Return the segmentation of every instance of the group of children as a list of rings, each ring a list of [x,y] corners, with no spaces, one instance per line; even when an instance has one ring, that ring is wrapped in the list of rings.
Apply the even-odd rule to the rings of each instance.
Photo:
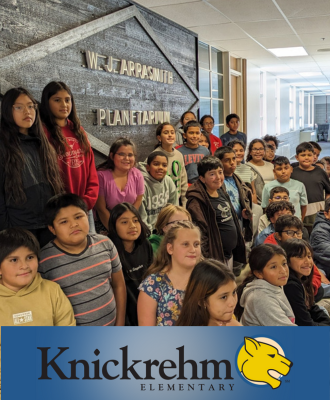
[[[169,122],[161,123],[156,130],[157,144],[145,161],[136,163],[136,147],[128,138],[119,138],[111,145],[108,159],[96,168],[92,150],[85,131],[80,125],[71,91],[64,82],[50,82],[43,91],[40,106],[30,93],[22,88],[11,89],[5,95],[1,103],[0,160],[0,297],[0,325],[109,326],[142,326],[167,325],[171,326],[308,325],[330,325],[330,320],[327,310],[315,304],[330,294],[330,271],[326,244],[330,237],[330,198],[330,182],[324,167],[316,165],[317,157],[316,144],[302,143],[296,148],[298,165],[294,169],[286,157],[276,157],[277,139],[271,136],[251,141],[246,152],[246,135],[239,131],[239,117],[235,114],[228,115],[225,122],[230,130],[219,138],[212,134],[214,119],[209,115],[203,116],[199,122],[190,110],[181,117],[182,126],[177,133]]]

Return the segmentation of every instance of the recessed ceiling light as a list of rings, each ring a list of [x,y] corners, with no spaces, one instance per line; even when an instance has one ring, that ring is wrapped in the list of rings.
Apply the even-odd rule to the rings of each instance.
[[[330,84],[330,83],[324,83],[310,82],[311,83],[316,86],[329,86]]]
[[[301,72],[300,75],[305,77],[318,76],[324,75],[320,72]]]
[[[285,48],[279,48],[267,49],[271,52],[276,56],[279,57],[284,57],[303,56],[307,56],[308,54],[304,48],[302,47],[289,47]]]

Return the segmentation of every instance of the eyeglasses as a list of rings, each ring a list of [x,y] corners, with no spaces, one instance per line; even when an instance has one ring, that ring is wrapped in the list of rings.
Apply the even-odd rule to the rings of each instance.
[[[26,108],[29,111],[36,111],[38,107],[38,105],[36,104],[32,104],[28,105],[13,105],[13,107],[16,112],[23,113]]]
[[[120,153],[116,153],[119,157],[124,159],[125,158],[133,158],[136,156],[132,153],[128,153],[128,154],[121,152]]]
[[[257,152],[263,152],[266,150],[263,148],[257,148],[259,149],[255,148],[251,148],[253,149],[250,151]]]
[[[203,125],[208,126],[213,126],[214,124],[214,122],[204,122]]]
[[[287,230],[283,231],[281,231],[285,233],[290,237],[292,237],[296,236],[297,238],[301,238],[303,234],[302,231]]]
[[[279,196],[275,196],[274,195],[273,200],[281,201],[281,200],[285,201],[289,201],[289,197],[285,196],[283,197]]]

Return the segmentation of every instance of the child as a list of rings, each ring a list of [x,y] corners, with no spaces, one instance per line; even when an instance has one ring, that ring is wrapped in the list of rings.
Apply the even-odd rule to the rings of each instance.
[[[316,164],[317,160],[318,161],[320,154],[322,150],[321,146],[316,142],[314,141],[309,141],[309,143],[313,146],[314,150],[314,157],[313,164]]]
[[[275,186],[277,187],[273,187],[270,191],[268,201],[268,205],[265,201],[265,205],[266,205],[264,209],[266,210],[266,209],[270,203],[280,201],[286,201],[290,202],[290,195],[288,189],[284,187],[280,186]],[[265,228],[269,226],[270,222],[266,214],[263,214],[261,218],[259,220],[258,232],[261,233]],[[265,195],[267,198],[267,193]]]
[[[126,325],[133,326],[138,326],[137,313],[137,299],[139,293],[138,288],[146,271],[152,263],[153,259],[153,253],[151,245],[147,239],[147,237],[150,233],[148,229],[142,220],[136,208],[129,203],[123,203],[115,206],[111,213],[109,224],[109,237],[116,246],[123,270],[126,286],[127,293],[126,314]]]
[[[203,146],[207,148],[209,150],[211,145],[209,136],[208,135],[205,131],[202,131],[201,134],[199,142],[199,145]]]
[[[266,150],[264,158],[265,162],[266,161],[273,163],[275,156],[275,147],[273,145],[266,143]]]
[[[179,318],[175,326],[242,326],[233,317],[234,310],[237,303],[237,287],[233,273],[223,264],[214,259],[200,261],[196,266],[192,272],[187,286],[182,308]]]
[[[71,304],[58,284],[41,278],[38,272],[38,260],[40,249],[39,244],[36,239],[29,231],[19,228],[10,228],[0,232],[0,296],[1,300],[0,311],[1,326],[74,326],[76,325]]]
[[[315,163],[315,165],[319,167],[325,171],[326,171],[326,163],[325,161],[321,159],[322,160],[317,160]]]
[[[259,234],[255,240],[254,245],[255,247],[265,242],[266,238],[270,235],[275,232],[274,224],[280,216],[285,215],[295,215],[295,210],[293,206],[290,202],[286,201],[276,201],[278,202],[273,202],[269,204],[265,211],[267,218],[271,223]]]
[[[108,159],[99,166],[97,173],[100,187],[97,201],[95,205],[96,217],[96,229],[98,233],[107,233],[110,214],[111,210],[118,204],[123,202],[127,202],[133,205],[137,209],[141,206],[144,190],[144,180],[141,172],[135,167],[136,153],[134,144],[128,138],[119,138],[111,145]]]
[[[273,164],[267,161],[264,161],[265,151],[266,153],[266,144],[263,140],[259,139],[255,139],[250,142],[248,148],[247,163],[253,170],[256,174],[260,175],[262,182],[259,183],[260,189],[262,190],[265,183],[269,182],[274,180],[274,176],[273,169],[274,169]],[[259,193],[257,188],[257,194],[261,201],[262,193]]]
[[[273,135],[269,135],[267,134],[262,138],[265,143],[269,145],[273,146],[274,153],[275,155],[277,148],[278,150],[279,145],[279,141],[277,137]],[[278,157],[276,154],[273,160],[276,160],[277,156]]]
[[[189,121],[184,127],[184,133],[183,135],[186,140],[185,144],[181,146],[177,147],[178,151],[183,155],[188,178],[188,183],[191,184],[195,182],[198,179],[197,164],[203,157],[210,154],[209,150],[204,147],[199,145],[199,141],[201,133],[201,129],[200,124],[196,121]]]
[[[27,229],[35,235],[41,245],[45,245],[53,237],[48,230],[43,211],[46,203],[53,195],[63,192],[63,185],[56,160],[56,155],[45,135],[40,120],[37,102],[25,88],[14,88],[6,92],[1,103],[0,160],[0,231],[9,227],[19,227]]]
[[[69,299],[73,307],[77,324],[83,326],[107,326],[112,325],[123,326],[125,321],[126,295],[125,283],[120,262],[117,251],[113,243],[107,238],[101,235],[89,234],[89,226],[87,214],[87,206],[84,200],[75,194],[56,195],[48,201],[45,210],[46,221],[51,232],[57,237],[42,249],[39,270],[43,278],[59,283],[64,292]]]
[[[236,167],[236,153],[230,146],[220,147],[215,153],[215,156],[220,159],[223,166],[223,172],[225,177],[224,182],[226,189],[241,225],[244,230],[244,238],[246,242],[252,241],[252,213],[251,209],[252,205],[252,194],[250,190],[240,179],[235,173]]]
[[[327,199],[330,195],[330,184],[328,176],[321,168],[313,166],[314,158],[314,148],[309,142],[303,142],[296,147],[296,158],[299,163],[299,167],[294,168],[291,178],[302,182],[305,186],[307,194],[308,206],[307,204],[306,216],[303,222],[307,229],[311,232],[317,212],[324,209],[324,191]]]
[[[272,181],[265,184],[263,191],[262,198],[262,203],[261,205],[264,209],[268,206],[270,195],[271,190],[276,187],[281,187],[285,188],[289,191],[289,195],[290,201],[295,208],[295,215],[303,220],[305,216],[308,202],[307,197],[305,186],[302,182],[290,178],[293,171],[292,167],[287,157],[279,156],[274,162],[274,175],[276,179]],[[280,194],[276,195],[280,197]]]
[[[236,114],[229,114],[226,118],[226,125],[229,129],[229,131],[222,135],[221,138],[223,146],[227,146],[228,143],[232,140],[237,139],[242,141],[246,145],[247,141],[246,134],[242,132],[238,131],[238,130],[240,123],[240,117]]]
[[[152,246],[154,254],[156,253],[165,234],[173,225],[174,223],[182,221],[191,221],[191,216],[189,212],[183,207],[171,204],[166,204],[161,210],[158,216],[157,221],[155,225],[155,233],[149,236],[149,240]]]
[[[246,263],[245,250],[245,245],[241,229],[237,215],[226,192],[222,187],[224,181],[223,166],[220,160],[217,157],[209,156],[202,159],[198,164],[198,169],[199,179],[187,190],[187,209],[190,213],[193,221],[199,226],[202,234],[202,253],[205,258],[213,258],[227,264],[233,270],[233,260],[244,264]]]
[[[83,198],[88,207],[89,213],[89,219],[91,232],[95,232],[92,210],[97,200],[99,185],[94,160],[94,156],[86,134],[80,123],[76,110],[72,92],[65,83],[52,81],[43,89],[40,109],[42,122],[49,140],[55,149],[58,156],[58,164],[61,172],[66,193],[73,193]]]
[[[156,137],[159,142],[157,146],[155,147],[155,151],[161,151],[168,157],[168,162],[167,173],[173,181],[177,189],[178,193],[178,198],[181,205],[185,207],[187,199],[186,198],[186,193],[188,185],[187,175],[186,171],[183,157],[181,153],[176,149],[173,146],[175,142],[175,131],[173,126],[169,122],[164,122],[157,127],[156,132]]]
[[[324,161],[326,165],[326,169],[325,170],[330,180],[330,157],[328,156],[326,156],[322,158],[321,161]]]
[[[283,287],[288,282],[289,272],[285,253],[281,247],[270,244],[263,244],[251,250],[249,261],[251,272],[245,279],[238,289],[238,304],[235,311],[235,315],[240,322],[245,326],[295,326],[295,316],[291,307],[283,291]]]
[[[188,122],[193,120],[193,121],[197,120],[196,115],[191,111],[187,111],[183,113],[180,119],[181,126],[176,133],[176,145],[179,146],[183,144],[184,144],[184,135],[183,137],[184,131],[184,125]]]
[[[173,326],[178,318],[182,306],[182,302],[187,284],[192,271],[201,258],[200,235],[199,229],[190,222],[184,221],[175,223],[166,234],[162,241],[154,262],[149,269],[147,278],[143,281],[139,287],[140,292],[138,300],[138,320],[140,326]]]
[[[199,122],[202,128],[205,132],[208,137],[210,143],[210,147],[208,148],[211,154],[213,155],[215,151],[223,145],[221,139],[213,134],[212,131],[214,127],[214,118],[210,115],[204,115],[200,120]]]
[[[140,214],[143,221],[147,226],[151,232],[154,230],[158,215],[166,203],[170,203],[178,206],[177,190],[171,178],[167,174],[168,159],[166,154],[161,151],[154,151],[147,157],[147,164],[139,162],[139,168],[141,171],[144,178],[145,191],[142,203],[139,209]]]
[[[284,287],[284,291],[294,312],[295,318],[295,323],[299,326],[330,326],[330,319],[318,306],[314,304],[314,292],[312,283],[313,275],[313,269],[312,248],[306,241],[298,239],[292,239],[284,242],[282,246],[286,253],[289,267],[289,277],[287,285]]]

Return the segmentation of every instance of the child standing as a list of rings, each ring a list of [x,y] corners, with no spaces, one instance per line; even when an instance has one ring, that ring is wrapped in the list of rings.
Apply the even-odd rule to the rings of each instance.
[[[43,90],[42,94],[40,111],[46,134],[50,142],[55,149],[58,156],[58,164],[61,171],[66,193],[73,193],[83,198],[87,205],[89,212],[89,220],[91,232],[95,232],[92,211],[97,199],[99,186],[94,159],[94,155],[84,129],[80,126],[80,121],[77,115],[75,104],[71,90],[65,83],[52,81]]]
[[[133,326],[138,326],[137,313],[137,300],[139,292],[138,288],[146,271],[152,263],[153,259],[153,251],[150,242],[146,239],[150,232],[144,223],[135,207],[128,203],[123,203],[115,206],[112,211],[109,223],[109,237],[116,246],[123,270],[126,286],[127,295],[126,312],[126,325]]]
[[[289,275],[289,270],[284,250],[278,246],[270,244],[263,244],[251,250],[249,261],[251,272],[238,288],[238,304],[235,311],[236,318],[245,326],[294,326],[295,316],[289,302],[286,297],[283,288],[287,283]]]
[[[314,158],[314,148],[309,142],[303,142],[296,147],[296,158],[299,163],[298,167],[294,168],[291,178],[301,182],[305,185],[308,203],[306,211],[306,216],[303,222],[307,229],[311,232],[317,212],[324,209],[324,191],[327,199],[330,195],[330,183],[325,171],[318,167],[313,166]]]
[[[71,304],[58,284],[41,278],[38,272],[38,260],[40,249],[39,244],[36,239],[29,231],[19,228],[10,228],[0,232],[0,316],[1,326],[74,326],[76,325]]]
[[[186,198],[186,193],[188,185],[187,176],[183,157],[181,153],[176,149],[173,146],[175,142],[175,131],[173,126],[170,123],[166,122],[159,125],[156,130],[156,137],[159,142],[159,144],[155,147],[155,151],[162,151],[166,155],[168,159],[168,163],[167,172],[170,177],[173,181],[177,189],[178,193],[178,198],[181,205],[185,207],[187,199]]]
[[[215,260],[203,260],[198,263],[192,272],[187,287],[181,312],[178,320],[175,326],[242,326],[232,317],[237,303],[237,287],[234,274],[223,264]]]
[[[212,131],[214,127],[214,118],[210,115],[204,115],[199,121],[202,128],[206,133],[208,137],[210,144],[209,150],[212,155],[213,155],[215,151],[223,145],[221,139],[213,134]]]
[[[43,277],[59,284],[70,301],[73,307],[77,324],[83,326],[107,326],[112,325],[123,326],[125,321],[126,297],[126,288],[121,265],[116,248],[110,239],[101,235],[89,234],[89,226],[87,214],[87,206],[84,200],[75,194],[66,194],[52,197],[48,202],[45,211],[46,219],[49,229],[57,237],[42,249],[39,270]]]
[[[246,146],[247,142],[247,138],[245,133],[238,131],[238,130],[240,123],[240,117],[236,114],[229,114],[226,118],[226,125],[229,129],[229,131],[222,135],[221,138],[223,146],[227,146],[227,144],[231,141],[235,139],[241,140]]]
[[[167,174],[168,159],[166,155],[161,151],[154,151],[147,157],[147,164],[139,162],[139,168],[141,171],[144,178],[145,189],[142,203],[139,209],[140,214],[143,221],[148,227],[151,232],[154,230],[158,215],[167,202],[178,206],[177,190],[171,178],[165,174]]]
[[[183,144],[184,144],[184,135],[183,137],[184,131],[184,125],[188,122],[193,120],[193,121],[197,120],[196,115],[191,111],[187,111],[183,113],[180,119],[181,126],[176,133],[176,145],[179,146]]]
[[[275,186],[270,190],[268,198],[268,203],[264,209],[265,209],[266,212],[266,209],[270,203],[280,201],[285,201],[290,202],[290,195],[288,189],[284,187],[280,186]],[[269,226],[270,222],[265,212],[260,218],[259,221],[258,230],[258,234],[262,232],[263,230]]]
[[[56,155],[45,135],[40,120],[37,103],[30,93],[25,88],[15,88],[6,92],[1,103],[0,160],[0,230],[12,227],[19,227],[27,229],[35,235],[41,245],[45,245],[53,237],[48,230],[43,211],[49,198],[63,191],[63,185],[56,160]]]
[[[181,146],[177,147],[178,151],[183,155],[188,178],[188,183],[191,184],[195,182],[198,179],[197,164],[203,157],[210,154],[209,150],[204,147],[199,145],[201,130],[200,124],[196,121],[189,121],[184,127],[184,133],[183,135],[186,140],[185,144]]]
[[[184,222],[177,222],[166,234],[162,241],[154,262],[148,270],[149,275],[141,284],[139,288],[140,292],[138,300],[138,320],[140,326],[173,326],[178,318],[182,306],[182,302],[187,284],[192,271],[201,258],[200,235],[199,229],[190,222],[186,221]]]

